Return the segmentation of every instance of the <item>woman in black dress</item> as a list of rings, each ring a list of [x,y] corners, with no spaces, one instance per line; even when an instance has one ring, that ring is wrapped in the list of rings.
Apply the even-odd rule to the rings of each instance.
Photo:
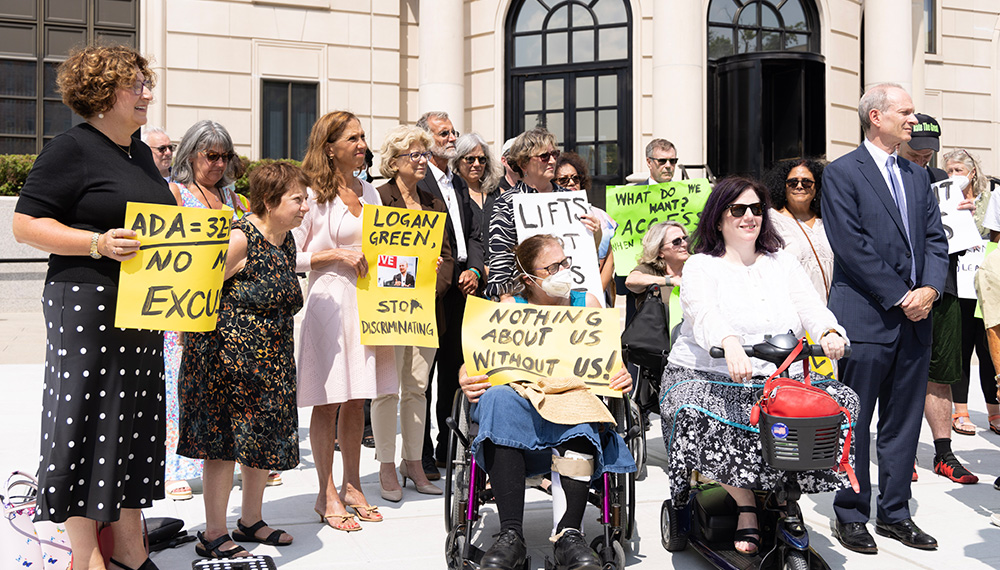
[[[296,369],[293,348],[294,315],[303,307],[303,295],[295,273],[296,247],[290,230],[299,226],[308,209],[306,187],[309,182],[300,169],[284,161],[257,167],[250,175],[250,215],[234,222],[228,252],[217,327],[213,332],[188,334],[181,369],[179,454],[205,460],[203,474],[206,526],[195,549],[199,556],[215,558],[248,556],[248,552],[232,540],[280,546],[291,544],[293,538],[283,531],[270,528],[262,518],[262,499],[269,470],[292,470],[299,462],[296,393]],[[227,527],[226,514],[236,461],[240,463],[243,479],[243,499],[241,515],[231,539]]]
[[[65,524],[73,549],[76,570],[106,569],[98,547],[94,521],[111,523],[114,540],[111,568],[153,570],[157,567],[147,558],[142,540],[139,510],[164,497],[165,426],[164,422],[162,332],[114,328],[120,262],[133,258],[140,244],[134,232],[124,228],[126,201],[172,205],[176,204],[147,147],[132,135],[144,124],[155,78],[142,55],[127,47],[89,47],[73,53],[59,68],[57,82],[64,102],[87,121],[54,138],[43,148],[22,190],[12,223],[15,239],[51,253],[42,302],[47,335],[37,518]]]

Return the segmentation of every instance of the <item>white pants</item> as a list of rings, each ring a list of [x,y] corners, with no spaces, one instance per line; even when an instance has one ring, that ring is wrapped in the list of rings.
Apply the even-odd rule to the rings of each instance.
[[[419,461],[422,455],[424,428],[426,416],[426,400],[425,393],[429,379],[429,371],[437,349],[433,348],[405,346],[395,346],[395,357],[399,381],[399,393],[382,395],[374,399],[371,406],[371,417],[377,457],[380,462],[395,463],[397,407],[399,416],[402,435],[402,459],[410,461]]]

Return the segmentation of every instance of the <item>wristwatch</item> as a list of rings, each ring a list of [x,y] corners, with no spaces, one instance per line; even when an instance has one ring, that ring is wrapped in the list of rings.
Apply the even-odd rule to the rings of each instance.
[[[95,259],[99,259],[103,256],[98,252],[98,247],[99,239],[101,234],[94,232],[92,235],[90,249],[90,256]]]

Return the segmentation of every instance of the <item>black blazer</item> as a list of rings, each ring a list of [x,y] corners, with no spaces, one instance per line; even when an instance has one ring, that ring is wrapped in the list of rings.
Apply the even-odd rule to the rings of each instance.
[[[447,226],[447,234],[455,262],[452,280],[453,285],[457,286],[460,274],[467,269],[475,268],[480,274],[484,276],[483,238],[478,217],[474,215],[471,206],[467,185],[457,172],[453,172],[452,181],[458,201],[462,226],[467,252],[467,258],[465,262],[459,262],[457,258],[457,241],[454,226],[451,222]],[[428,166],[425,176],[417,185],[417,189],[425,191],[445,204],[445,199],[433,175],[432,169]]]

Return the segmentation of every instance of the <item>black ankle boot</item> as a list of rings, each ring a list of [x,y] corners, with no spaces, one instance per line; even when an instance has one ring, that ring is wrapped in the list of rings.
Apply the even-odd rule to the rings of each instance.
[[[575,529],[565,529],[560,537],[556,542],[554,548],[555,565],[558,570],[600,570],[601,566],[600,558],[589,546],[581,532]]]
[[[522,570],[526,557],[526,547],[523,537],[515,531],[508,529],[499,533],[495,542],[484,554],[480,566],[480,570]]]

